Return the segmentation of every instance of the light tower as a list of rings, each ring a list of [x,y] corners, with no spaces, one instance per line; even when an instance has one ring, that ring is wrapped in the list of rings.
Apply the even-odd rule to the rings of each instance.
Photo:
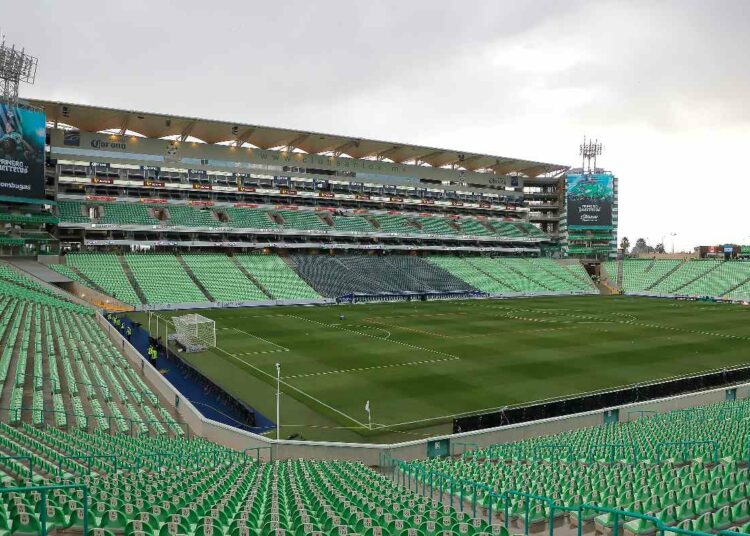
[[[582,158],[582,174],[586,174],[590,175],[596,173],[596,157],[602,154],[603,144],[597,140],[588,139],[584,136],[583,142],[580,146],[579,153]]]
[[[4,34],[0,39],[0,101],[4,102],[11,106],[16,106],[17,104],[20,83],[34,84],[37,69],[38,59],[26,53],[24,48],[19,49],[14,45],[6,44]]]

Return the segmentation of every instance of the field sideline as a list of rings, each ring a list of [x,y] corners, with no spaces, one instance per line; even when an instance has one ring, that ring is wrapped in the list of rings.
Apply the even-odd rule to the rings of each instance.
[[[357,441],[406,440],[448,431],[453,416],[701,371],[746,363],[750,338],[750,308],[735,305],[609,296],[404,303],[318,307],[285,307],[205,310],[196,311],[217,321],[217,348],[185,357],[202,372],[272,420],[275,416],[275,362],[282,365],[282,437],[296,434],[305,439]],[[369,431],[365,402],[371,401],[373,429]],[[134,312],[131,316],[147,327],[147,315]],[[159,313],[162,318],[185,314],[181,312]]]

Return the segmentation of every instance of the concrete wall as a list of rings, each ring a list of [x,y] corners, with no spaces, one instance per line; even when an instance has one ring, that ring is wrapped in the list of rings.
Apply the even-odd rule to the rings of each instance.
[[[225,446],[240,450],[261,447],[271,447],[275,459],[289,459],[293,458],[358,460],[368,465],[374,466],[379,464],[381,454],[388,453],[397,459],[410,460],[426,457],[428,439],[394,444],[361,444],[276,440],[234,428],[206,418],[188,401],[145,359],[101,315],[97,315],[97,321],[137,370],[141,371],[145,381],[152,387],[164,403],[174,408],[180,419],[188,425],[192,434],[198,435]],[[604,413],[609,409],[619,409],[621,423],[629,420],[628,411],[652,411],[663,412],[720,402],[726,399],[726,387],[705,391],[578,414],[510,425],[498,428],[435,437],[430,440],[449,438],[453,443],[468,442],[483,447],[603,424]],[[750,383],[737,385],[739,398],[749,397]]]

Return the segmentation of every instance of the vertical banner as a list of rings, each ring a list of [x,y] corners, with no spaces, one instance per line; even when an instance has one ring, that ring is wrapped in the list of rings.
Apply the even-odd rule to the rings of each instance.
[[[44,113],[0,103],[0,195],[5,196],[33,198],[45,198],[44,166],[45,136],[46,121]]]
[[[593,174],[589,175],[571,174],[567,176],[566,185],[567,221],[568,226],[589,226],[612,227],[612,210],[614,198],[614,177],[610,174]]]

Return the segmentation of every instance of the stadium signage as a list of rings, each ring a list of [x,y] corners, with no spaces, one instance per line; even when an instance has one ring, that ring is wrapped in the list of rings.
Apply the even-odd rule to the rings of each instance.
[[[192,185],[192,189],[197,190],[212,190],[212,186],[211,184],[207,184],[193,183]]]
[[[609,174],[571,174],[567,176],[566,184],[567,220],[569,226],[612,226],[612,210],[614,198],[614,177]]]
[[[143,185],[146,187],[165,187],[165,182],[163,181],[143,180]]]
[[[364,194],[355,194],[354,198],[357,200],[369,200],[371,199],[370,195]]]
[[[76,133],[76,142],[80,137],[80,144],[72,143],[72,136],[61,129],[54,129],[51,134],[51,152],[54,158],[68,158],[72,156],[123,161],[141,166],[147,161],[156,166],[181,162],[186,167],[205,167],[234,174],[255,172],[280,176],[284,167],[294,168],[288,175],[309,177],[315,169],[334,171],[340,176],[354,177],[360,181],[416,186],[422,178],[483,186],[488,185],[497,188],[523,186],[521,178],[501,176],[483,172],[432,167],[373,160],[367,160],[250,148],[240,150],[236,148],[204,143],[186,143],[148,138],[125,138],[82,131]]]
[[[297,190],[285,188],[281,188],[279,192],[280,195],[297,195]]]
[[[127,143],[123,142],[119,142],[107,140],[105,139],[95,138],[90,141],[91,147],[95,149],[118,150],[122,151],[127,149]]]
[[[256,187],[250,186],[238,186],[237,188],[239,192],[251,193],[256,192]]]
[[[335,194],[331,192],[319,192],[319,197],[324,198],[334,198],[335,196]]]
[[[46,129],[45,115],[39,112],[5,104],[0,104],[0,195],[24,198],[45,198],[44,166]]]
[[[108,185],[114,184],[114,179],[110,178],[104,178],[94,177],[90,180],[92,184],[110,184]]]

